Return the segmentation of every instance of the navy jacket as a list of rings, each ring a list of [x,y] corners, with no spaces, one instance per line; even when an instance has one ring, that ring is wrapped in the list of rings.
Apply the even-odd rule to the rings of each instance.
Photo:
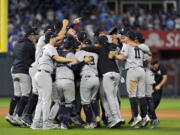
[[[31,40],[30,41],[27,37],[23,37],[25,38],[19,40],[15,45],[15,46],[13,50],[13,66],[12,73],[22,73],[29,74],[29,68],[31,65],[35,60],[35,46]]]

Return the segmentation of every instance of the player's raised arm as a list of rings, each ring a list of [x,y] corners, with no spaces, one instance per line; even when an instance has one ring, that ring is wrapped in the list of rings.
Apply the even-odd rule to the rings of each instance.
[[[65,35],[67,26],[68,26],[69,22],[67,19],[64,19],[63,21],[63,25],[61,31],[59,32],[57,37],[56,38],[57,40],[61,40],[59,41],[61,42]]]

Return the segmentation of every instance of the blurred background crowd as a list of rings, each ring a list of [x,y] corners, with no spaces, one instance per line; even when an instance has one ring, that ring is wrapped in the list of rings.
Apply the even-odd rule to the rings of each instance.
[[[39,32],[41,35],[43,27],[50,23],[57,23],[63,20],[64,18],[72,20],[77,17],[83,17],[83,22],[75,27],[77,29],[85,29],[93,37],[93,32],[96,28],[101,26],[107,31],[111,29],[115,25],[120,25],[122,24],[136,30],[180,30],[180,16],[175,9],[168,13],[161,9],[157,11],[145,10],[137,6],[130,7],[124,12],[120,14],[116,14],[113,10],[110,9],[108,4],[104,1],[100,0],[9,0],[8,23],[8,40],[9,38],[8,46],[9,52],[15,43],[18,39],[23,34],[24,28],[28,25],[34,26],[40,28]]]

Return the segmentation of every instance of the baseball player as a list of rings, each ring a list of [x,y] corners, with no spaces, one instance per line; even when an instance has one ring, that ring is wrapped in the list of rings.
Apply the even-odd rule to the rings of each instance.
[[[42,55],[42,49],[45,45],[45,41],[44,43],[45,38],[45,34],[49,32],[55,32],[54,26],[52,25],[47,25],[44,30],[44,35],[43,35],[40,37],[36,46],[35,58],[35,62],[33,63],[32,64],[30,68],[29,67],[29,72],[32,82],[32,93],[30,97],[30,99],[27,106],[27,111],[24,118],[22,119],[24,124],[27,126],[30,126],[32,122],[32,113],[34,112],[38,99],[38,93],[37,88],[34,77],[37,71],[37,68],[39,59]]]
[[[43,53],[40,59],[39,58],[38,71],[35,76],[35,81],[37,84],[38,88],[38,92],[39,96],[38,103],[36,107],[35,115],[31,127],[33,129],[37,129],[41,128],[40,124],[40,120],[41,114],[42,112],[43,120],[43,129],[53,129],[58,127],[58,126],[50,122],[48,118],[49,118],[50,107],[51,103],[52,84],[52,80],[51,75],[53,71],[54,67],[54,61],[61,62],[70,62],[75,63],[78,61],[75,59],[69,59],[62,57],[58,55],[57,51],[54,46],[56,45],[56,36],[54,33],[50,32],[45,35],[45,43],[48,44],[44,46],[43,49]]]
[[[150,51],[149,53],[145,53],[145,60],[147,61],[144,61],[145,77],[145,95],[146,99],[149,112],[149,115],[152,121],[150,126],[149,129],[151,129],[158,125],[160,122],[157,118],[155,111],[154,104],[152,97],[152,92],[154,80],[154,76],[151,70],[150,69],[150,64],[152,57],[152,55]],[[135,35],[134,40],[135,43],[139,45],[140,44],[144,44],[145,39],[144,41],[142,34],[138,32],[137,32],[133,35]],[[141,122],[139,122],[135,127],[135,128],[139,128],[143,126]]]
[[[108,36],[108,40],[111,44],[112,48],[111,46],[110,50],[115,51],[115,53],[120,54],[123,44],[120,42],[120,40],[117,27],[115,27],[108,33],[110,34],[106,36]],[[120,72],[120,79],[121,77],[120,82],[122,80],[123,82],[124,79],[121,74],[122,73],[121,69],[122,71],[122,61],[120,64],[118,60],[116,60],[116,62]],[[120,90],[119,89],[117,94],[118,96],[119,105],[120,103]]]
[[[71,129],[71,128],[68,124],[68,122],[72,113],[72,106],[75,99],[75,90],[74,79],[74,75],[73,70],[77,70],[74,68],[77,68],[77,65],[72,65],[70,62],[69,64],[57,63],[56,68],[56,85],[58,93],[61,93],[64,98],[65,106],[63,112],[62,112],[63,114],[61,122],[61,129]],[[60,56],[62,56],[66,58],[75,58],[75,56],[72,52],[73,44],[73,42],[67,38],[70,36],[67,36],[64,40],[62,44],[63,50],[58,52]],[[80,65],[83,64],[83,63],[79,63]],[[83,62],[86,63],[86,59],[85,58],[85,62]],[[75,42],[77,42],[76,40]]]
[[[150,68],[150,64],[152,57],[150,52],[149,54],[150,56],[145,62],[147,66],[145,67],[146,77],[145,75],[146,90],[145,94],[148,107],[148,110],[149,116],[151,120],[151,126],[150,124],[149,129],[153,129],[155,127],[160,124],[160,120],[157,118],[155,110],[155,107],[152,96],[153,87],[154,81],[155,83],[154,75]],[[138,126],[140,127],[143,125]]]
[[[79,70],[74,71],[75,79],[75,100],[73,106],[73,112],[71,116],[71,122],[78,126],[85,124],[86,123],[82,120],[81,115],[81,110],[82,108],[80,96],[80,72],[81,68],[79,68]],[[72,28],[68,30],[67,34],[70,34],[71,35],[79,41],[82,42],[88,37],[87,33],[84,31],[77,31],[77,32]],[[73,44],[74,52],[75,52],[80,49],[78,48],[80,47],[76,42]]]
[[[67,21],[68,20],[64,19],[63,23],[63,27],[59,33],[58,35],[60,36],[57,36],[61,38],[60,39],[63,39],[65,34],[67,35],[65,37],[66,39],[68,34],[70,37],[70,33],[72,35],[71,38],[71,40],[77,40],[73,38],[73,36],[77,38],[77,36],[73,28],[75,24],[77,24],[81,22],[81,18],[76,18],[71,25],[67,26],[68,23],[66,23]],[[54,85],[53,85],[55,89],[53,89],[52,95],[52,99],[54,103],[54,105],[52,106],[49,118],[50,119],[53,121],[54,121],[56,117],[58,112],[62,110],[58,110],[62,107],[64,108],[64,104],[61,104],[61,102],[59,106],[59,97],[58,93],[59,94],[56,88],[56,84]],[[73,121],[73,123],[75,123],[77,125],[81,125],[81,123],[80,122],[76,120],[77,121]],[[61,41],[57,43],[60,44],[62,43],[59,43],[63,41],[61,40],[59,40]],[[61,49],[61,47],[63,46],[59,46],[60,51]],[[76,43],[78,42],[73,41]],[[65,24],[66,27],[64,27]],[[72,120],[74,120],[73,118]]]
[[[92,53],[81,50],[82,51],[76,52],[76,54],[75,55],[78,60],[79,61],[83,61],[84,57],[88,56],[92,58],[92,61],[82,67],[80,75],[81,75],[80,87],[80,91],[81,103],[83,106],[84,111],[86,116],[86,125],[85,127],[86,129],[93,128],[96,126],[93,122],[93,111],[94,113],[96,118],[96,122],[99,123],[100,123],[100,117],[98,104],[96,98],[99,87],[99,82],[97,66],[98,60],[98,56],[96,53]],[[92,44],[90,40],[88,39],[87,39],[83,41],[83,47],[91,46]],[[91,109],[92,106],[92,111]]]
[[[161,97],[162,97],[163,87],[167,80],[167,71],[164,65],[159,63],[159,61],[158,60],[154,60],[153,62],[152,60],[151,66],[152,64],[152,68],[151,69],[153,73],[155,76],[155,83],[153,85],[153,89],[154,89],[153,93],[152,97],[153,95],[154,106],[155,104],[155,109],[157,108],[160,103]]]
[[[80,82],[81,76],[80,78],[80,73],[81,67],[80,69],[75,71],[74,73],[75,77],[75,103],[73,107],[73,113],[71,117],[71,120],[74,124],[78,125],[82,125],[86,123],[82,120],[81,115],[82,106],[81,102],[80,93]],[[77,37],[78,39],[81,43],[86,39],[87,39],[88,36],[86,32],[84,31],[78,31],[77,33]],[[80,50],[80,46],[82,45],[78,46],[76,45],[75,44],[74,49],[76,52]]]
[[[28,99],[31,89],[31,80],[29,74],[29,69],[30,65],[34,62],[35,58],[35,46],[33,42],[34,41],[36,37],[36,33],[34,29],[30,27],[29,26],[26,30],[26,33],[24,38],[19,40],[15,46],[14,49],[14,59],[12,69],[12,76],[14,87],[14,95],[11,101],[10,106],[9,113],[6,117],[6,120],[13,124],[23,125],[22,120],[22,114],[26,105],[28,101]],[[18,102],[19,102],[18,106],[18,110],[15,119],[13,116],[14,110]]]
[[[127,68],[127,74],[126,81],[127,91],[128,93],[131,106],[132,114],[134,120],[131,124],[131,126],[135,126],[138,122],[142,121],[142,125],[145,125],[148,121],[149,120],[147,114],[147,103],[145,97],[145,72],[143,68],[144,52],[139,49],[136,47],[131,46],[127,44],[123,44],[123,47],[120,55],[115,55],[110,53],[109,58],[114,58],[120,60],[126,60],[125,67],[126,70]],[[130,31],[125,31],[121,37],[121,41],[126,43],[128,42],[126,41],[133,40],[134,36],[134,34]],[[139,99],[140,102],[141,118],[138,114],[138,106],[137,99]]]
[[[49,32],[55,32],[55,28],[54,25],[47,25],[44,30],[44,35],[43,35],[40,37],[36,46],[35,59],[35,61],[31,66],[29,70],[29,72],[32,82],[32,93],[30,97],[30,99],[27,106],[27,111],[23,119],[22,120],[24,124],[24,125],[29,126],[31,125],[32,121],[32,113],[34,112],[38,99],[38,93],[37,88],[34,77],[37,71],[39,58],[42,56],[42,50],[44,49],[42,49],[45,45],[45,41],[44,43],[45,38],[45,34]],[[58,34],[58,38],[57,38],[61,43],[61,40],[64,36],[66,28],[68,24],[68,20],[64,19],[63,21],[63,25],[59,33]]]
[[[108,57],[109,51],[110,53],[109,47],[108,40],[106,36],[100,36],[98,39],[98,41],[100,45],[99,47],[94,46],[82,48],[82,50],[86,50],[85,51],[97,53],[99,56],[99,62],[98,66],[100,75],[103,76],[102,81],[103,91],[103,93],[106,93],[102,96],[101,94],[101,97],[105,97],[104,100],[105,101],[102,101],[104,108],[108,116],[108,120],[109,122],[108,127],[111,128],[117,127],[120,125],[122,118],[120,111],[119,104],[117,96],[117,94],[119,82],[120,77],[118,68],[116,63],[114,60],[110,60]],[[106,101],[107,108],[105,105],[104,107]]]

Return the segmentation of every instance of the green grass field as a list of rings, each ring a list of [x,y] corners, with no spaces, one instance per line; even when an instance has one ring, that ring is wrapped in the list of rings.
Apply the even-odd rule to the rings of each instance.
[[[147,128],[141,129],[135,129],[131,128],[128,124],[126,124],[117,129],[107,129],[104,127],[98,129],[90,130],[86,130],[82,128],[75,128],[72,130],[64,131],[66,130],[33,130],[26,128],[13,127],[8,123],[7,123],[3,117],[0,117],[0,135],[25,135],[29,134],[34,135],[45,135],[49,134],[54,135],[102,135],[120,135],[118,134],[125,135],[179,135],[180,133],[180,119],[160,119],[161,121],[160,125],[156,128],[152,130],[146,129]],[[161,103],[158,109],[165,110],[180,110],[180,99],[164,99],[166,98],[162,99]],[[9,101],[10,99],[3,98],[1,99],[0,100],[0,107],[8,107],[9,105]],[[123,98],[122,101],[122,108],[124,109],[128,109],[130,108],[128,100],[125,98]],[[130,119],[126,119],[127,122]]]

